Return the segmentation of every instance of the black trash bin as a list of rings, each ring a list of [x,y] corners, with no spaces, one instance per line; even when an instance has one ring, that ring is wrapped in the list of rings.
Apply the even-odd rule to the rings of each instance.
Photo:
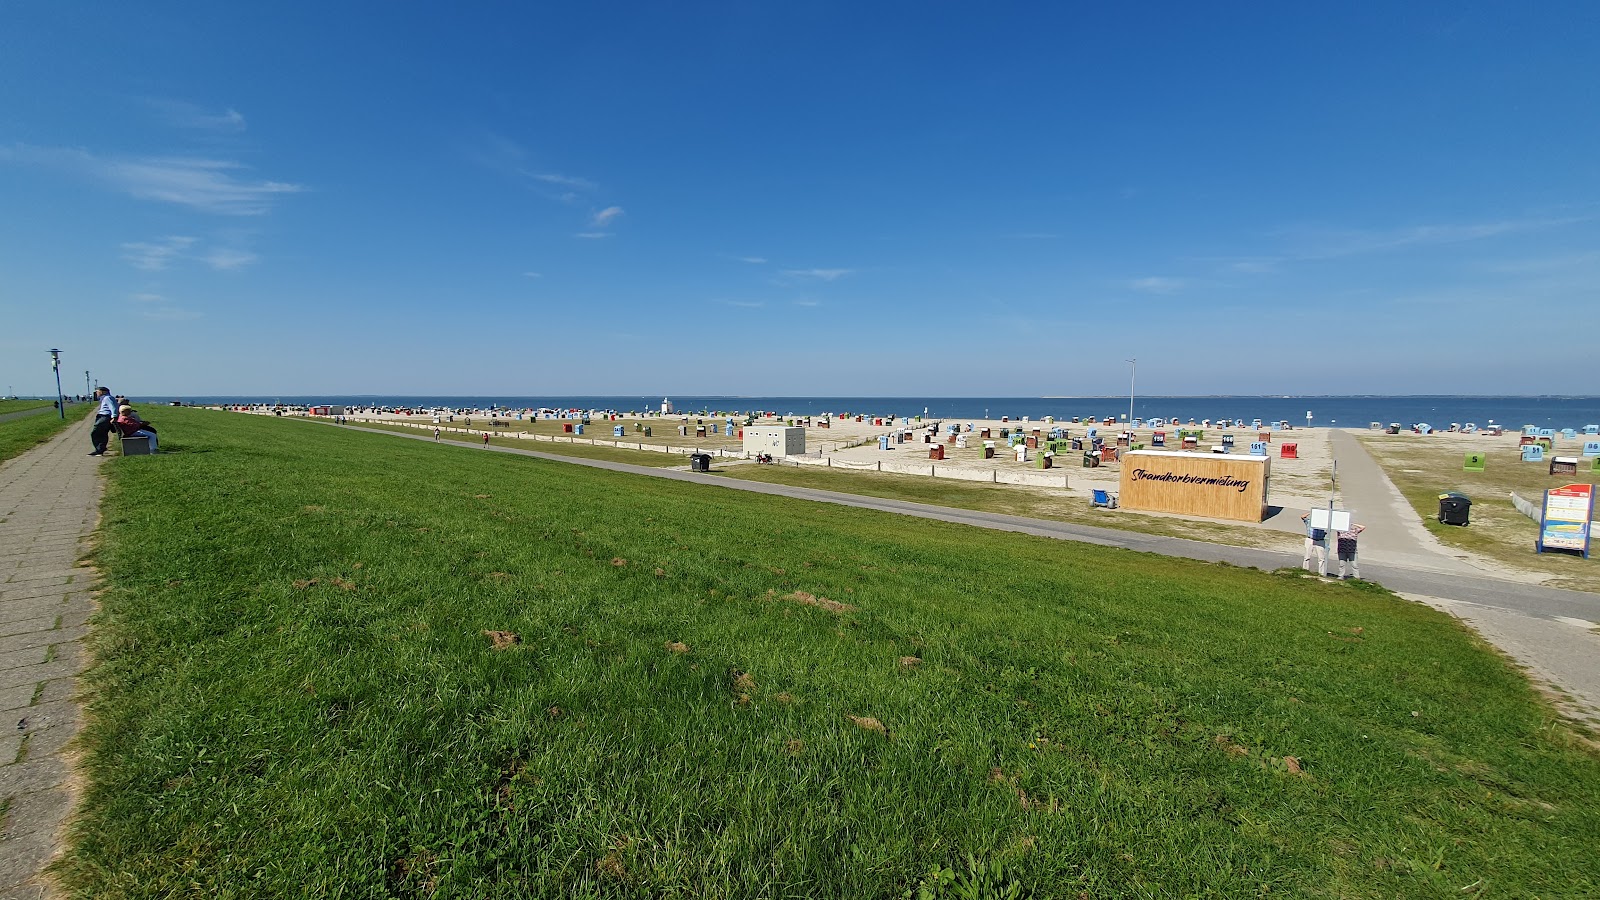
[[[696,472],[710,472],[711,458],[710,454],[697,453],[690,455],[691,471]]]
[[[1438,518],[1441,524],[1467,526],[1469,523],[1471,499],[1465,495],[1458,492],[1447,492],[1439,495],[1439,507]]]

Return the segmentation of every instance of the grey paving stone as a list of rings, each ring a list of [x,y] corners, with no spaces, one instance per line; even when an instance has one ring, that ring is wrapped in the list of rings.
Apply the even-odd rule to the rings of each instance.
[[[22,748],[22,735],[14,731],[10,735],[0,730],[0,765],[10,765],[15,762]]]
[[[47,615],[12,621],[0,621],[0,641],[12,636],[36,632],[56,630],[58,614]]]
[[[0,767],[0,797],[10,798],[23,794],[47,790],[62,784],[68,779],[68,769],[63,759],[56,755],[33,756],[30,752],[30,758],[26,761]]]
[[[27,708],[31,704],[39,685],[25,684],[0,690],[0,712],[8,712]],[[0,724],[5,721],[5,717],[0,717]]]
[[[59,657],[51,662],[0,670],[0,690],[24,684],[33,685],[45,681],[77,674],[78,669],[77,660],[71,657]]]
[[[36,704],[42,704],[74,699],[77,687],[76,678],[67,677],[53,679],[45,683],[38,693]]]
[[[65,600],[53,598],[34,599],[15,601],[0,601],[0,624],[31,619],[48,618],[52,620],[69,608]]]
[[[7,683],[9,675],[15,671],[32,667],[44,663],[46,659],[48,645],[41,645],[33,647],[21,648],[8,651],[0,651],[0,687],[8,687],[20,682]]]
[[[86,630],[82,625],[74,628],[58,628],[50,627],[40,630],[0,637],[0,659],[8,652],[39,646],[47,647],[80,640]]]

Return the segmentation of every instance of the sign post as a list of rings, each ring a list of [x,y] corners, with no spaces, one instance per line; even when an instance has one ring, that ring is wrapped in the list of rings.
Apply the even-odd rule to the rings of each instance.
[[[1536,542],[1536,550],[1542,554],[1547,548],[1579,551],[1585,559],[1589,557],[1590,525],[1594,502],[1594,484],[1570,484],[1546,491],[1541,518],[1539,538]]]

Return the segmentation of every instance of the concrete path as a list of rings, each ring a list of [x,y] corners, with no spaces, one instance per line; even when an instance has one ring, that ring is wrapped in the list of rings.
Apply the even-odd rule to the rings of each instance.
[[[51,895],[39,873],[59,850],[59,831],[71,808],[75,784],[64,747],[78,730],[81,712],[74,699],[75,679],[86,661],[79,643],[94,605],[95,571],[79,562],[98,523],[100,458],[89,458],[88,421],[70,425],[52,440],[0,466],[0,807],[0,900],[33,900]]]

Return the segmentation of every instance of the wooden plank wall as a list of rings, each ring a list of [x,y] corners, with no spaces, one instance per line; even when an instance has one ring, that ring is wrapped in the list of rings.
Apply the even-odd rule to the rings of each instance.
[[[1233,454],[1196,453],[1164,451],[1133,451],[1122,457],[1119,501],[1121,508],[1167,512],[1193,516],[1260,522],[1266,517],[1270,458]]]

